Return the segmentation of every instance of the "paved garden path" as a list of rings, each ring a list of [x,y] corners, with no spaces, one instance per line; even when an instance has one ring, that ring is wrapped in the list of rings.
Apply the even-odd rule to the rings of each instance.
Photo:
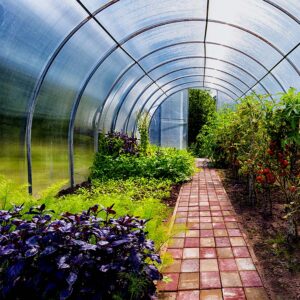
[[[177,234],[172,240],[167,250],[174,258],[174,263],[163,272],[170,280],[157,284],[160,291],[159,299],[170,300],[181,300],[185,299],[192,300],[198,299],[209,300],[238,300],[242,299],[253,300],[268,300],[261,279],[254,263],[251,249],[247,243],[247,239],[238,222],[234,210],[215,169],[204,168],[194,176],[192,181],[182,186],[175,209],[175,224],[185,224],[188,229],[185,233]],[[203,165],[203,160],[198,160],[199,166]]]

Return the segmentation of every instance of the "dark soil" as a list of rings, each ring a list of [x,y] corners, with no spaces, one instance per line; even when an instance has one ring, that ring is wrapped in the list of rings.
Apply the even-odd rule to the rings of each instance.
[[[284,208],[283,197],[280,191],[276,189],[273,190],[271,195],[274,204],[272,216],[266,217],[260,207],[246,207],[240,203],[245,203],[247,198],[247,194],[244,183],[234,180],[228,170],[218,170],[220,176],[226,191],[238,215],[238,218],[246,232],[254,251],[259,264],[259,270],[263,278],[268,293],[271,299],[282,300],[300,300],[300,241],[290,244],[285,243],[286,222],[283,218],[284,214]],[[257,200],[258,204],[263,202],[263,197],[259,194]]]
[[[71,194],[75,194],[80,188],[84,188],[90,190],[92,185],[90,181],[86,181],[81,183],[73,187],[70,187],[66,189],[60,191],[57,195],[57,197],[59,197]]]
[[[163,202],[169,206],[171,207],[175,207],[176,203],[182,184],[176,184],[171,187],[170,197],[165,199],[163,199]]]

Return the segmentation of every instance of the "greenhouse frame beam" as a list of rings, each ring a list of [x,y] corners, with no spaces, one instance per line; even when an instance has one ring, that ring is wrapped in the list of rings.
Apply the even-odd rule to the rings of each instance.
[[[289,51],[286,55],[271,68],[268,71],[261,79],[260,77],[260,80],[245,92],[242,96],[242,97],[248,93],[255,85],[260,83],[264,78],[270,74],[272,74],[271,72],[282,62],[286,59],[287,55],[288,56],[300,46],[300,43],[298,43],[294,48]]]
[[[243,68],[230,62],[223,60],[211,57],[206,57],[213,60],[215,60],[220,61],[226,63],[235,67],[239,69],[247,74],[252,78],[253,78],[256,83],[258,80],[255,76]],[[184,59],[190,59],[201,58],[205,58],[202,56],[188,56],[186,57],[178,58],[167,61],[155,67],[156,68],[169,63],[172,62]],[[146,89],[144,89],[137,99],[136,100],[136,101],[132,107],[132,109],[129,114],[128,117],[127,123],[125,126],[127,132],[128,124],[128,123],[130,119],[134,108],[142,94],[144,93]],[[139,109],[139,113],[137,114],[140,114],[146,104],[146,101],[143,106]],[[269,94],[268,90],[260,83],[267,93],[268,94]]]
[[[144,109],[145,106],[158,90],[156,89],[148,96],[144,103],[142,107],[142,109],[140,109],[137,115],[141,114]],[[234,92],[227,88],[221,85],[215,84],[227,90],[232,93],[232,94],[236,96],[236,95]],[[181,85],[188,84],[186,83],[181,83],[183,84],[176,85],[167,90],[166,93],[172,89]],[[173,82],[180,79],[181,78],[177,78],[165,84],[164,86]],[[235,99],[230,95],[228,93],[224,92],[225,94],[233,100]],[[125,131],[127,132],[128,130],[129,120],[128,118],[128,122],[127,122]],[[155,99],[153,103],[156,103],[157,101],[162,95],[159,95],[157,99]],[[137,121],[136,119],[135,122],[134,128],[136,127]],[[205,82],[208,84],[213,84],[215,83],[209,82]],[[199,82],[201,81],[197,81],[195,82]],[[153,105],[152,103],[151,107]],[[168,94],[167,97],[169,96]]]
[[[168,82],[163,85],[162,84],[162,88],[169,84],[178,80],[181,79],[193,77],[202,77],[205,75],[201,74],[190,74],[192,75],[187,75],[178,77]],[[219,80],[228,84],[232,86],[238,90],[242,93],[242,91],[236,86],[230,82],[221,78],[214,76],[208,76],[206,77],[211,78]],[[114,118],[111,127],[111,131],[114,131],[116,126],[117,118]],[[234,92],[230,90],[230,92],[236,96],[238,95]],[[155,93],[159,90],[157,89],[153,92]],[[226,89],[228,88],[223,87]],[[153,83],[149,84],[152,85],[152,84]]]
[[[206,15],[205,29],[204,38],[204,70],[203,85],[204,85],[205,80],[206,66],[206,62],[207,50],[206,45],[207,33],[208,25],[209,9],[209,0],[207,0]]]
[[[114,118],[114,123],[115,123],[114,127],[115,127],[120,111],[121,107],[129,94],[133,89],[136,85],[137,82],[136,82],[129,88],[122,98],[123,99],[119,102],[121,103],[118,108]],[[159,80],[169,75],[180,71],[198,69],[204,69],[204,67],[184,67],[186,68],[181,68],[173,70],[163,75],[156,79],[157,80]],[[243,84],[248,88],[250,88],[250,85],[249,85],[240,79],[240,78],[233,75],[232,74],[217,68],[206,67],[207,70],[214,70],[225,74],[234,78],[239,81]],[[152,84],[152,82],[145,87],[145,89],[148,89]],[[130,115],[132,111],[132,110],[135,105],[137,101],[135,101],[133,106],[132,107],[131,111],[130,109]],[[144,76],[142,76],[136,81],[140,81]]]

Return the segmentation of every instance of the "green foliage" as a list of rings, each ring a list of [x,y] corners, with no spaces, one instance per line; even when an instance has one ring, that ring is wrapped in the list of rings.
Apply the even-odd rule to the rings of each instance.
[[[138,119],[138,131],[140,135],[140,143],[139,147],[140,151],[141,154],[146,155],[149,153],[150,141],[149,134],[150,118],[148,114],[141,114]]]
[[[122,155],[116,158],[98,153],[96,153],[93,165],[91,169],[91,179],[98,179],[106,180],[111,179],[126,179],[132,177],[159,178],[164,179],[168,179],[175,183],[182,182],[190,179],[193,174],[195,169],[194,164],[194,158],[185,150],[179,150],[172,148],[158,148],[152,147],[153,151],[153,155],[149,156],[134,156]]]
[[[189,108],[188,125],[189,123],[188,132],[188,143],[196,154],[198,151],[199,144],[194,142],[196,142],[196,138],[199,132],[202,128],[216,111],[216,104],[214,98],[211,96],[209,91],[194,89],[189,89]]]

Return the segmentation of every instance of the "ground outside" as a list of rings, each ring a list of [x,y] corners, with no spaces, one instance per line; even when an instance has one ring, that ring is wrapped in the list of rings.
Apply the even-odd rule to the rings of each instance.
[[[167,250],[174,258],[174,263],[163,271],[167,278],[166,282],[158,282],[159,299],[170,300],[181,300],[185,299],[192,300],[200,299],[207,300],[238,300],[242,299],[253,300],[262,300],[269,299],[266,292],[259,272],[254,254],[240,225],[237,221],[235,212],[221,182],[216,170],[205,167],[205,160],[198,160],[197,164],[202,170],[195,174],[192,181],[182,186],[178,198],[174,213],[175,217],[175,222],[186,226],[189,230],[176,235],[170,243]]]

